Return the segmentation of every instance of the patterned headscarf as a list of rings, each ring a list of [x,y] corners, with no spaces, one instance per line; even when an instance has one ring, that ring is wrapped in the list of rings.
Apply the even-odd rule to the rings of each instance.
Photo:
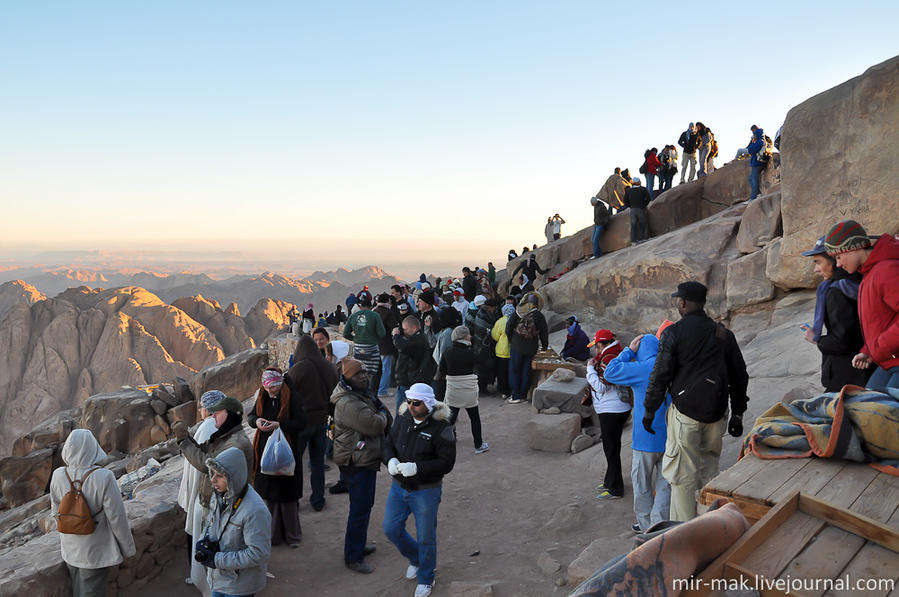
[[[264,388],[269,389],[274,388],[283,384],[283,374],[277,370],[267,369],[262,374],[262,384]]]
[[[208,410],[213,407],[225,398],[225,394],[218,390],[210,390],[201,395],[201,400],[202,406]]]

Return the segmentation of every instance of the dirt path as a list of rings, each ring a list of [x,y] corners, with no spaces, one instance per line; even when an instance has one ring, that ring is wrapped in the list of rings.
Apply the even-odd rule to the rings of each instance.
[[[495,396],[480,399],[485,441],[490,443],[490,452],[475,456],[467,417],[463,412],[457,425],[458,443],[456,467],[444,480],[438,527],[438,570],[433,596],[446,596],[453,581],[494,582],[497,596],[530,596],[567,595],[573,587],[560,587],[535,564],[540,553],[547,551],[565,568],[596,538],[606,539],[605,555],[610,558],[631,547],[633,514],[630,486],[630,423],[624,431],[622,457],[626,489],[625,499],[603,502],[594,499],[594,488],[600,481],[606,465],[600,444],[576,455],[537,452],[528,448],[524,431],[532,410],[530,404],[508,405]],[[297,551],[283,546],[274,548],[268,571],[275,576],[260,595],[411,596],[416,585],[403,577],[407,563],[384,536],[381,525],[390,478],[382,467],[368,537],[379,550],[368,559],[377,569],[365,577],[344,568],[342,552],[348,501],[347,495],[327,496],[327,506],[321,513],[313,512],[306,499],[301,503],[302,545]],[[141,596],[189,597],[199,594],[183,582],[187,563],[175,565],[136,595]],[[583,520],[568,519],[572,528],[542,529],[559,508],[571,504],[584,513]],[[721,466],[735,462],[735,446],[728,446]],[[339,473],[333,464],[325,484],[334,484]]]

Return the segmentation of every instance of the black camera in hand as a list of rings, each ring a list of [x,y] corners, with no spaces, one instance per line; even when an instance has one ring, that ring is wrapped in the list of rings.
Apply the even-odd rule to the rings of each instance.
[[[194,557],[196,561],[207,567],[215,568],[215,554],[219,552],[220,550],[219,542],[211,540],[208,536],[205,536],[195,544],[195,552]]]

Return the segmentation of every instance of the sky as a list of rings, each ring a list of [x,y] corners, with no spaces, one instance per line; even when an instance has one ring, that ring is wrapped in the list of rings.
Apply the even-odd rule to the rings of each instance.
[[[0,254],[28,250],[230,251],[346,267],[391,262],[504,262],[507,249],[542,242],[546,217],[560,212],[565,235],[593,224],[589,200],[616,165],[638,170],[645,148],[673,143],[689,121],[701,120],[716,132],[722,163],[748,142],[750,124],[760,124],[772,137],[791,107],[897,54],[893,5],[883,2],[800,2],[707,3],[645,2],[628,7],[601,2],[82,2],[4,2],[0,32]]]

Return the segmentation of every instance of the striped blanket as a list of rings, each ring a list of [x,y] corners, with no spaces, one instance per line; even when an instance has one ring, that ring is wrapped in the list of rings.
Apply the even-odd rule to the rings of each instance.
[[[378,344],[357,344],[354,345],[354,358],[362,362],[363,368],[370,376],[377,374],[380,367],[380,353]]]
[[[855,386],[845,386],[840,393],[826,393],[812,398],[796,400],[788,404],[780,403],[774,405],[758,418],[744,442],[741,454],[752,453],[762,459],[799,458],[814,456],[829,458],[839,458],[866,463],[881,471],[899,477],[899,390],[889,389],[889,394],[868,390]]]

